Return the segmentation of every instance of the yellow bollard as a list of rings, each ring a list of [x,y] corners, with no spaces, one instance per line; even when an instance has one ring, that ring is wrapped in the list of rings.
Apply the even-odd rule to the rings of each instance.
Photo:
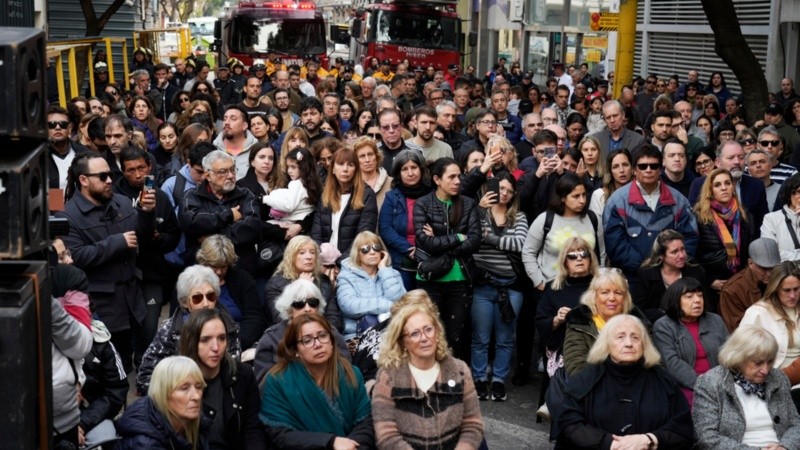
[[[615,69],[615,74],[613,98],[616,99],[620,98],[623,86],[631,84],[633,79],[633,72],[636,30],[636,22],[637,16],[638,0],[622,0],[620,5],[619,16],[617,49]]]

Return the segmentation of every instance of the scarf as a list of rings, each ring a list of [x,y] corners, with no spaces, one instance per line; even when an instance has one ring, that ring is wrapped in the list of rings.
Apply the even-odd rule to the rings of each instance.
[[[598,330],[598,332],[602,330],[606,323],[606,321],[598,314],[594,314],[592,318],[593,321],[595,325]]]
[[[734,378],[734,382],[743,390],[746,395],[751,395],[755,394],[762,400],[766,400],[766,394],[765,383],[758,384],[751,382],[744,377],[741,373],[736,372],[732,372]]]
[[[146,141],[147,145],[147,150],[152,153],[157,148],[159,144],[158,140],[152,131],[147,124],[140,121],[133,117],[130,118],[135,127],[141,131],[142,131],[145,136]]]
[[[263,392],[262,407],[259,417],[266,425],[284,427],[299,431],[308,431],[330,433],[340,436],[347,436],[355,426],[371,414],[370,401],[365,389],[363,379],[359,371],[354,367],[357,381],[357,387],[350,386],[347,382],[343,368],[339,366],[339,397],[331,398],[317,385],[304,365],[298,361],[292,361],[283,373],[267,375]]]
[[[398,190],[404,197],[413,199],[415,200],[431,192],[431,187],[422,182],[421,182],[414,186],[407,186],[400,182],[396,187]]]
[[[741,228],[741,216],[737,202],[733,201],[727,206],[721,204],[713,200],[711,202],[711,209],[716,225],[716,231],[725,248],[728,259],[727,266],[731,273],[735,273],[739,270],[740,261],[739,252],[740,254],[741,238],[740,234]],[[732,228],[732,233],[728,230]]]

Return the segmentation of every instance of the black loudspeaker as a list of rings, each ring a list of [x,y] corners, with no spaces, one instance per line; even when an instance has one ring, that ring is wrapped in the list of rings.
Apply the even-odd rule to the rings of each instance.
[[[48,248],[48,223],[47,180],[46,173],[48,150],[47,143],[33,143],[27,140],[11,140],[0,137],[0,259],[22,259],[31,254]]]
[[[0,135],[7,137],[24,137],[40,139],[46,139],[45,114],[46,89],[45,50],[45,35],[43,31],[35,28],[0,27],[0,89],[0,114]]]
[[[48,263],[42,261],[0,261],[0,381],[0,423],[2,427],[0,449],[47,449],[51,447],[52,429],[52,411],[48,405],[52,405],[51,305],[49,273]]]

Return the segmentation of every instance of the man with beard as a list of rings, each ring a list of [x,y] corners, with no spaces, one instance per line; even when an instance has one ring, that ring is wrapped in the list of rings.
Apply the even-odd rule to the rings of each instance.
[[[362,94],[362,99],[364,103],[364,107],[368,109],[374,107],[374,101],[373,94],[376,87],[377,83],[376,79],[372,77],[367,77],[362,80],[361,84]]]
[[[425,158],[426,162],[430,164],[441,158],[446,157],[453,158],[453,152],[451,146],[433,137],[437,124],[437,114],[435,109],[427,106],[423,106],[415,109],[415,116],[417,131],[417,135],[411,139],[405,141],[405,145],[410,149],[420,151]]]
[[[274,105],[276,89],[285,89],[289,94],[289,109],[295,114],[299,114],[300,110],[300,103],[305,96],[300,93],[299,88],[300,78],[298,74],[282,70],[276,72],[274,81],[275,83],[275,89],[271,90],[267,95],[272,99]],[[297,85],[294,84],[296,80]]]
[[[135,264],[140,239],[154,235],[156,194],[153,190],[142,192],[140,201],[135,208],[129,198],[113,193],[111,173],[108,163],[100,155],[84,154],[75,158],[70,168],[70,183],[67,187],[65,209],[60,215],[66,218],[69,225],[69,234],[62,239],[71,252],[74,265],[84,271],[89,281],[89,294],[95,306],[95,312],[106,325],[112,336],[111,341],[119,352],[126,372],[132,371],[133,338],[140,328],[146,312]]]
[[[269,111],[270,107],[259,102],[261,94],[261,80],[257,77],[252,75],[246,79],[243,91],[244,98],[237,106],[249,115],[260,114],[265,114]]]
[[[739,200],[751,218],[750,224],[751,230],[754,230],[754,237],[760,236],[760,231],[764,216],[768,211],[765,187],[763,182],[744,174],[744,165],[745,157],[743,147],[734,140],[729,140],[720,145],[716,152],[717,156],[715,163],[717,168],[721,168],[729,171],[733,179]],[[703,184],[707,177],[703,176],[694,180],[691,186],[688,199],[692,205],[696,204]]]
[[[300,126],[306,131],[309,142],[308,147],[310,148],[314,142],[322,139],[329,135],[320,129],[323,121],[323,104],[315,97],[307,97],[302,100],[299,121],[295,126]],[[276,158],[280,156],[281,148],[286,135],[285,132],[280,135],[276,141],[271,144],[276,153]]]
[[[129,118],[119,115],[110,115],[105,120],[105,143],[108,149],[107,155],[103,155],[108,163],[114,179],[115,180],[122,176],[119,158],[122,150],[128,147],[133,134],[133,125]]]
[[[205,180],[194,190],[187,191],[179,218],[181,227],[186,237],[187,254],[191,260],[188,264],[194,264],[194,256],[205,238],[214,234],[221,234],[230,238],[239,257],[238,266],[253,273],[257,266],[255,246],[260,235],[260,226],[259,207],[256,203],[254,195],[247,189],[236,185],[236,165],[233,157],[225,152],[217,150],[208,154],[203,160],[203,167],[206,172]]]
[[[461,146],[467,139],[465,135],[455,130],[456,116],[456,106],[453,101],[445,100],[438,105],[435,109],[438,117],[437,124],[441,129],[444,137],[443,141],[451,147],[453,154],[457,154]]]
[[[250,147],[258,142],[254,136],[249,132],[248,127],[247,113],[236,105],[227,108],[223,117],[223,130],[213,142],[217,149],[225,152],[233,157],[236,163],[236,180],[240,179],[244,177],[249,167],[249,155]]]
[[[49,147],[49,151],[50,157],[48,161],[48,184],[51,189],[59,188],[63,190],[67,185],[67,176],[69,168],[76,156],[84,153],[88,153],[88,149],[70,140],[71,132],[71,125],[67,111],[58,105],[52,105],[48,108],[47,115],[47,120]]]
[[[164,123],[173,112],[172,103],[173,97],[179,92],[179,88],[169,82],[169,68],[166,64],[160,63],[155,66],[154,72],[156,83],[153,91],[158,92],[162,107],[155,112],[156,117]]]
[[[167,194],[157,188],[148,190],[145,186],[145,177],[151,173],[152,167],[145,151],[137,147],[131,146],[121,152],[121,158],[123,177],[114,183],[114,192],[129,198],[134,208],[141,202],[144,194],[151,193],[155,195],[155,209],[154,234],[138,237],[139,248],[135,266],[141,271],[141,285],[146,307],[146,314],[139,333],[136,337],[134,362],[138,367],[145,352],[155,336],[164,299],[170,296],[177,274],[171,275],[173,271],[167,264],[164,255],[175,249],[178,244],[181,232],[178,222]]]
[[[282,117],[283,129],[278,131],[282,133],[289,130],[299,120],[299,116],[290,110],[290,93],[288,89],[279,88],[274,91],[274,106],[280,113]]]

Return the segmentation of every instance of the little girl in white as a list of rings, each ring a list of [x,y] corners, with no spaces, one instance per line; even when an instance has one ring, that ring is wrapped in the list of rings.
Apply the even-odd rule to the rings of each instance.
[[[587,118],[587,123],[588,135],[602,130],[606,128],[605,120],[603,119],[602,108],[604,100],[599,94],[590,100],[590,111]]]
[[[314,211],[321,192],[321,186],[313,157],[307,149],[301,147],[290,151],[286,157],[286,167],[285,178],[288,182],[286,187],[273,190],[267,195],[263,197],[263,202],[270,207],[270,215],[272,219],[266,221],[278,225],[284,225],[288,223],[296,223],[303,220],[307,215]]]

